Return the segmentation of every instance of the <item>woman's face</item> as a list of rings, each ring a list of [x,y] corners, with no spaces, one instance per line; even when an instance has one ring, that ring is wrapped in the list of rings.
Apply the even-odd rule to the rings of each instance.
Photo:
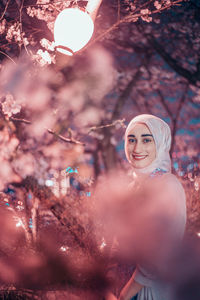
[[[149,129],[145,124],[141,123],[137,123],[129,133],[127,137],[127,148],[128,156],[132,166],[139,169],[144,168],[148,166],[153,162],[156,157],[156,147],[155,142],[151,133]]]

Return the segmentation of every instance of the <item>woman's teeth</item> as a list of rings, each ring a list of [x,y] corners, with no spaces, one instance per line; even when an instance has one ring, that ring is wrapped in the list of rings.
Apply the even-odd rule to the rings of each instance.
[[[147,157],[146,156],[146,155],[132,155],[133,159],[137,160],[141,160]]]

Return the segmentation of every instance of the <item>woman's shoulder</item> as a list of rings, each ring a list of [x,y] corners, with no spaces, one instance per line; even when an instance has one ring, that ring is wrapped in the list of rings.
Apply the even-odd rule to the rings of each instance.
[[[163,174],[162,178],[163,182],[169,185],[170,185],[178,187],[179,186],[181,188],[183,188],[181,182],[179,180],[174,174],[170,173],[167,173]]]
[[[165,194],[170,195],[174,194],[175,195],[179,194],[184,197],[185,197],[185,194],[184,189],[181,183],[177,177],[174,174],[166,172],[160,176],[157,176],[151,179],[149,183],[155,190],[159,189],[159,195],[162,191]]]
[[[170,173],[165,173],[160,179],[160,183],[159,181],[158,187],[161,192],[161,190],[163,191],[162,194],[164,194],[164,198],[171,199],[173,199],[178,203],[180,199],[180,203],[184,203],[186,202],[186,198],[184,189],[181,183],[177,177],[174,174]]]

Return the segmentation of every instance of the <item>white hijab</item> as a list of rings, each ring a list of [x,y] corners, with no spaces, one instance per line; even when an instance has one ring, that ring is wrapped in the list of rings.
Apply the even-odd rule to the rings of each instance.
[[[126,129],[125,136],[125,152],[127,160],[131,163],[130,159],[129,158],[127,148],[127,144],[128,140],[127,137],[133,128],[137,123],[142,123],[146,125],[149,129],[154,139],[156,147],[156,157],[154,161],[148,166],[144,168],[140,169],[133,169],[136,174],[139,173],[151,173],[157,169],[160,169],[166,172],[171,172],[171,162],[169,154],[169,152],[171,144],[171,132],[169,127],[168,124],[161,119],[153,115],[147,114],[141,114],[132,119],[128,125]]]

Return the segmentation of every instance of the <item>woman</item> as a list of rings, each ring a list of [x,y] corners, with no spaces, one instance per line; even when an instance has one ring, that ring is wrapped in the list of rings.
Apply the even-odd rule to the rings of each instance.
[[[133,175],[134,179],[131,188],[134,192],[146,188],[148,192],[145,195],[148,208],[145,213],[144,223],[151,220],[148,224],[153,224],[151,234],[147,237],[151,236],[152,243],[149,248],[145,240],[143,246],[146,249],[140,249],[143,255],[143,259],[139,262],[134,273],[131,278],[120,293],[119,300],[128,300],[133,299],[138,293],[137,300],[166,300],[171,299],[170,292],[170,288],[162,285],[158,278],[158,274],[166,269],[166,262],[172,244],[176,243],[183,236],[186,220],[186,207],[185,194],[182,186],[178,180],[171,172],[171,162],[169,154],[171,143],[171,134],[169,126],[162,120],[154,115],[142,114],[132,119],[127,128],[125,134],[125,153],[127,158],[133,169]],[[143,239],[146,240],[144,233],[144,229],[142,229]],[[154,227],[158,226],[158,236]],[[163,235],[159,234],[159,229],[163,231]],[[153,218],[149,218],[151,214]],[[137,228],[139,232],[141,228]]]

